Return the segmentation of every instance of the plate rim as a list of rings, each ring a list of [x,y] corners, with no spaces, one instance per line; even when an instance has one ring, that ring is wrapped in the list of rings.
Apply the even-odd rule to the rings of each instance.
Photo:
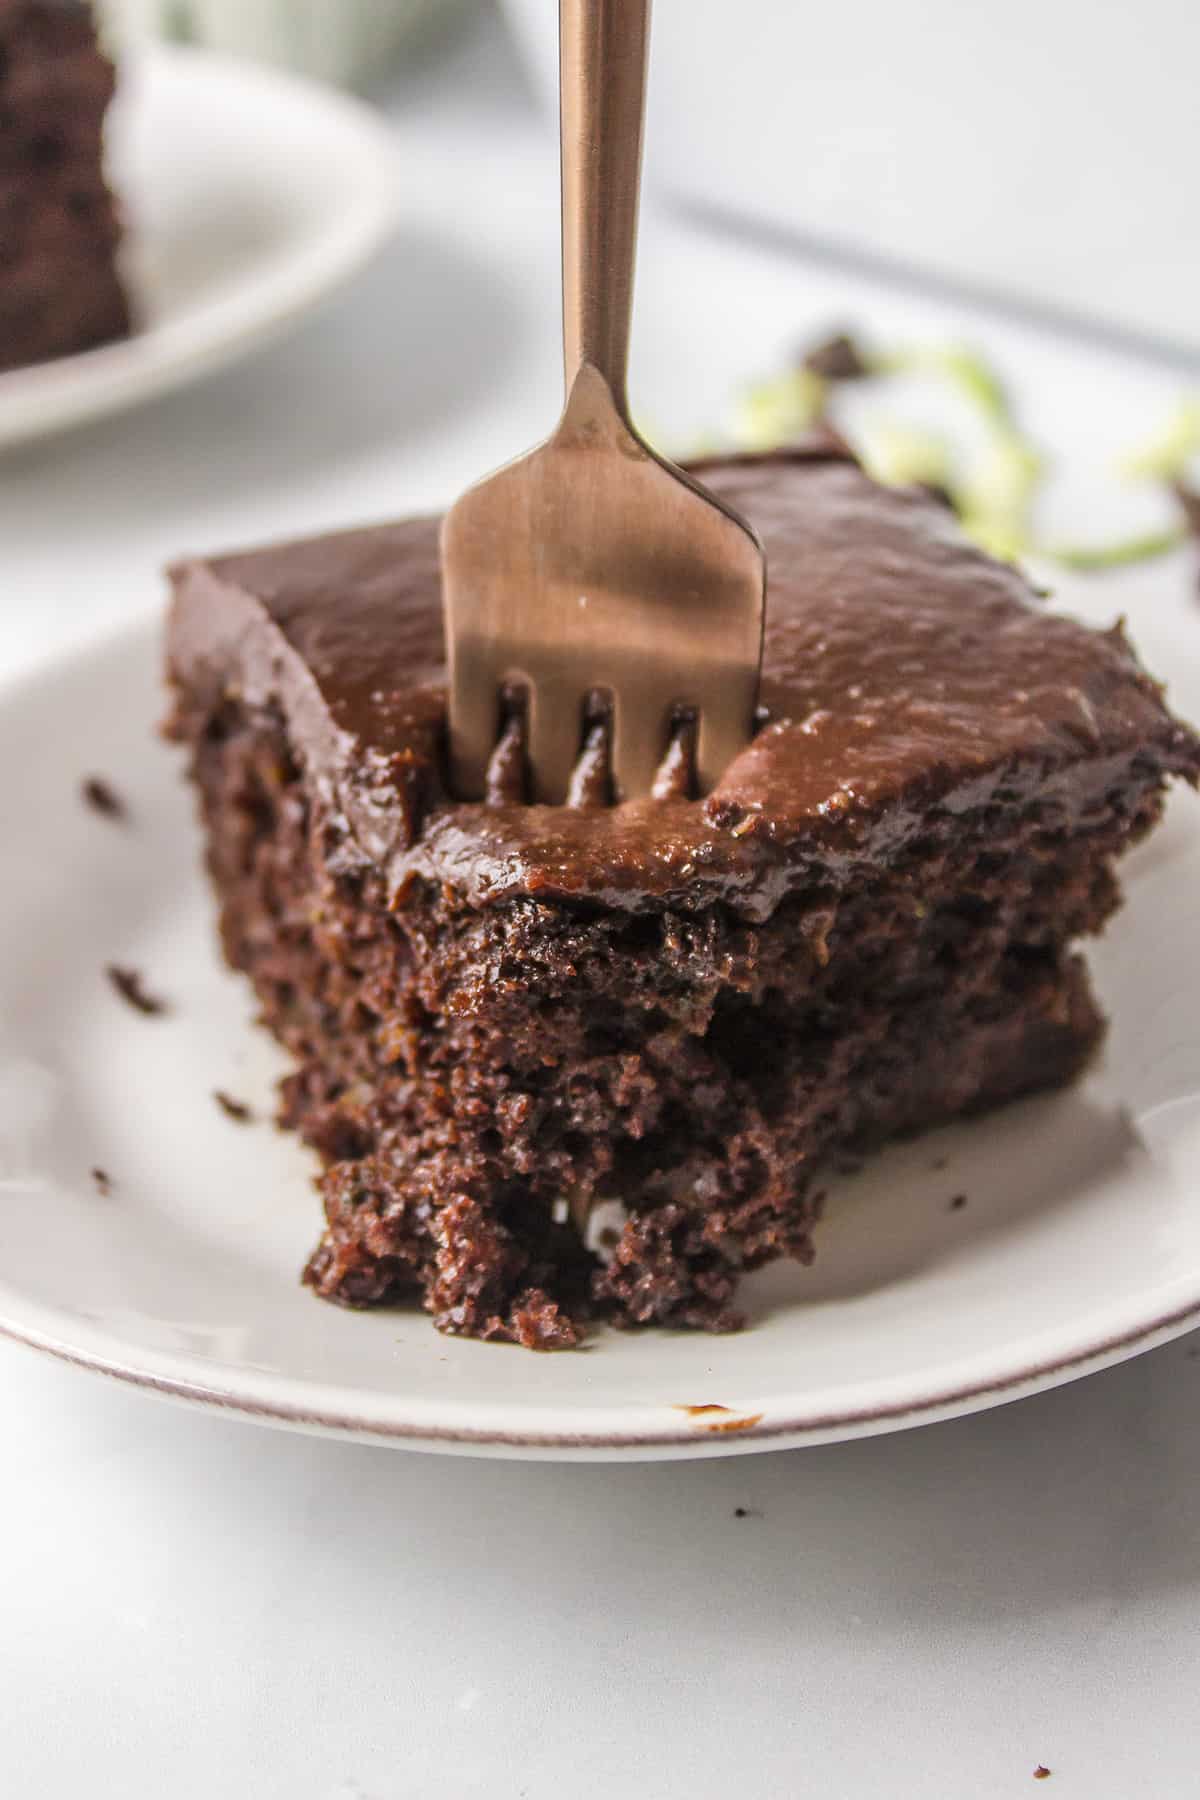
[[[245,1421],[336,1438],[429,1452],[566,1461],[689,1459],[814,1446],[880,1435],[966,1415],[1043,1392],[1122,1362],[1200,1327],[1200,1290],[1183,1289],[1165,1309],[1162,1289],[1154,1316],[1088,1337],[1088,1341],[971,1379],[950,1381],[918,1394],[786,1414],[786,1403],[770,1404],[769,1416],[731,1409],[731,1418],[707,1427],[684,1418],[668,1428],[659,1417],[643,1429],[508,1427],[499,1421],[474,1425],[422,1420],[407,1403],[379,1393],[355,1401],[353,1388],[249,1369],[244,1380],[214,1380],[202,1358],[131,1343],[20,1293],[0,1276],[0,1338],[159,1396]],[[12,704],[39,704],[38,690],[97,674],[107,659],[157,660],[162,608],[151,608],[85,634],[65,650],[50,653],[0,678],[0,715]],[[295,1397],[300,1391],[314,1396],[309,1403]]]
[[[281,1397],[257,1398],[220,1384],[154,1368],[154,1353],[141,1353],[142,1367],[103,1352],[75,1346],[0,1314],[0,1337],[61,1361],[158,1396],[251,1423],[332,1438],[428,1452],[518,1459],[527,1455],[553,1461],[681,1460],[823,1446],[939,1423],[1043,1393],[1160,1347],[1200,1325],[1199,1299],[1154,1320],[1067,1355],[1031,1365],[1013,1374],[966,1384],[917,1399],[796,1418],[703,1428],[681,1424],[677,1428],[627,1432],[528,1430],[424,1424],[370,1409],[338,1411],[295,1404]],[[0,1286],[0,1308],[9,1290]]]
[[[226,317],[230,304],[244,300],[241,285],[220,299],[200,334],[176,346],[171,345],[172,322],[150,324],[119,341],[0,374],[0,455],[132,409],[200,380],[282,335],[310,309],[353,277],[385,243],[400,218],[399,143],[385,118],[355,96],[290,71],[197,46],[157,43],[143,46],[129,56],[128,104],[137,107],[139,93],[156,80],[210,82],[218,99],[266,92],[288,97],[297,115],[316,109],[349,140],[357,138],[361,171],[374,164],[376,181],[355,186],[352,203],[323,233],[292,253],[284,293],[278,292],[279,269],[266,274],[267,288],[250,310],[230,324]],[[5,415],[15,407],[15,422]]]

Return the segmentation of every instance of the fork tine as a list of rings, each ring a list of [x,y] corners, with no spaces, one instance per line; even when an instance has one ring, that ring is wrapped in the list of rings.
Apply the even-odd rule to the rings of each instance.
[[[723,705],[720,695],[709,696],[701,708],[696,728],[695,764],[698,787],[702,794],[710,792],[752,735],[752,717],[753,699],[752,692],[747,695],[751,702],[744,717],[726,701]]]
[[[619,687],[614,694],[611,727],[611,767],[616,800],[651,793],[656,773],[668,749],[670,736],[670,713],[647,702],[640,693],[625,700]]]
[[[502,728],[502,713],[499,693],[490,678],[486,658],[473,643],[452,651],[450,681],[450,775],[452,791],[462,799],[481,799],[487,791],[489,766]]]
[[[696,781],[684,745],[664,781],[668,798],[709,791],[751,736],[762,644],[765,571],[761,545],[735,510],[653,452],[629,419],[626,381],[650,0],[560,0],[562,257],[565,405],[558,424],[543,444],[462,494],[442,524],[442,561],[450,674],[448,733],[456,798],[479,798],[499,730],[491,699],[516,673],[528,688],[527,755],[534,803],[592,805],[610,797],[601,743],[582,757],[586,695],[597,688],[614,697],[610,739],[611,799],[637,802],[650,796],[670,741],[670,719],[680,705],[705,716]],[[520,760],[511,744],[496,765],[494,789],[507,800]]]
[[[535,683],[529,694],[527,722],[527,752],[535,803],[558,805],[566,801],[573,766],[580,752],[582,732],[582,696],[573,701],[551,694]]]

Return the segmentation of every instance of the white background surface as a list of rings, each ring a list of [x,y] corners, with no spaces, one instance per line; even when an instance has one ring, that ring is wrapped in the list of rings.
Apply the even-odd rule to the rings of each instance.
[[[1091,1380],[976,1419],[836,1449],[674,1467],[558,1469],[418,1457],[293,1438],[189,1413],[0,1345],[0,1793],[5,1799],[390,1800],[427,1795],[791,1795],[1173,1797],[1195,1794],[1195,1697],[1200,1661],[1200,1346],[1194,1337]],[[155,604],[158,564],[175,553],[431,505],[545,428],[557,398],[554,176],[493,40],[483,40],[440,91],[398,97],[408,213],[394,244],[355,288],[278,348],[193,392],[0,462],[0,675],[21,668],[84,632]],[[1108,435],[1125,444],[1179,388],[1179,378],[1064,353],[1025,332],[799,266],[788,269],[648,221],[634,382],[649,417],[677,436],[713,419],[734,381],[846,311],[890,337],[972,328],[1019,370],[1035,420],[1101,455]],[[1029,1787],[1039,1760],[1052,1780]]]
[[[729,209],[877,260],[903,259],[957,284],[1084,313],[1119,327],[1166,335],[1200,352],[1200,249],[1190,173],[1200,161],[1200,119],[1191,94],[1200,47],[1200,8],[1188,0],[1006,0],[1002,6],[950,0],[865,0],[821,9],[769,0],[657,0],[654,24],[654,105],[649,119],[650,175],[659,185],[706,208]],[[555,0],[502,0],[550,97],[556,88]]]

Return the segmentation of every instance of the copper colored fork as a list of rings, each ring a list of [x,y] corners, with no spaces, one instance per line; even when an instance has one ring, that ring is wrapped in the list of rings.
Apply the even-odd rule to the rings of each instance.
[[[762,550],[746,523],[647,447],[628,418],[626,381],[650,0],[560,0],[563,299],[566,405],[549,441],[471,489],[451,508],[442,528],[442,557],[450,678],[449,720],[452,782],[460,798],[480,798],[503,722],[504,694],[523,689],[529,798],[556,805],[566,799],[592,695],[608,703],[611,788],[617,801],[650,794],[679,716],[695,718],[695,787],[708,792],[752,733],[761,653],[765,580]]]

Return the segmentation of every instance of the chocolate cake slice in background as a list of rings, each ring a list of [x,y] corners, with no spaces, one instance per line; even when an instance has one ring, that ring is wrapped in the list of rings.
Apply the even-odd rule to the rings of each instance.
[[[87,349],[126,335],[130,327],[129,309],[116,263],[120,234],[118,213],[103,172],[103,125],[115,85],[112,65],[99,48],[90,7],[75,0],[0,0],[0,372]]]
[[[174,734],[190,748],[228,959],[255,982],[264,1020],[296,1057],[283,1114],[322,1155],[326,1228],[306,1275],[319,1294],[356,1305],[419,1298],[443,1329],[547,1347],[575,1343],[582,1320],[723,1328],[734,1324],[738,1273],[783,1255],[810,1260],[821,1165],[836,1154],[1070,1079],[1083,1067],[1103,1032],[1075,941],[1102,928],[1119,902],[1114,861],[1157,821],[1169,776],[1200,776],[1200,740],[1172,718],[1119,628],[1100,634],[1041,607],[1021,574],[971,549],[943,508],[919,492],[878,488],[844,455],[822,448],[707,464],[703,478],[763,533],[771,570],[761,731],[706,800],[676,796],[614,807],[458,804],[442,789],[443,673],[435,520],[420,520],[177,567],[168,645]]]

